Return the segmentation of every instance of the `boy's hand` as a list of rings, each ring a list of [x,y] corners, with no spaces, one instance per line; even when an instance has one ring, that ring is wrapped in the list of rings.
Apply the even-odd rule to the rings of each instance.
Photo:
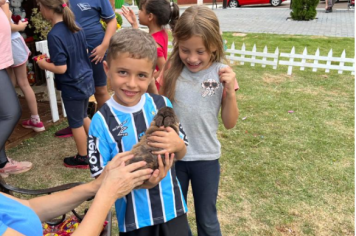
[[[45,70],[49,67],[46,65],[50,64],[44,59],[40,59],[42,60],[37,60],[36,62],[39,67],[44,70]]]
[[[100,64],[103,60],[106,52],[106,48],[101,44],[99,45],[94,49],[91,52],[90,58],[94,58],[90,61],[95,62],[95,64],[96,64],[100,62]]]
[[[152,152],[154,154],[160,154],[162,155],[168,152],[169,153],[174,153],[181,149],[183,145],[185,145],[183,140],[179,137],[175,130],[170,127],[169,127],[164,128],[163,126],[159,128],[165,129],[161,131],[156,131],[152,133],[148,138],[147,136],[148,144],[149,146],[159,148],[164,150]]]
[[[224,87],[227,92],[234,92],[235,90],[235,85],[236,75],[232,69],[230,68],[232,67],[224,67],[219,70],[219,76],[220,82],[224,84]]]
[[[165,153],[165,166],[163,163],[161,155],[158,155],[158,159],[159,169],[156,169],[148,180],[146,181],[140,186],[138,187],[141,188],[150,189],[154,187],[164,178],[165,178],[168,172],[171,168],[174,162],[174,153],[173,153],[170,155],[169,153]]]
[[[121,11],[122,9],[122,13],[121,13],[127,20],[132,26],[134,28],[138,28],[137,19],[135,14],[133,10],[132,9],[125,6],[122,6]]]

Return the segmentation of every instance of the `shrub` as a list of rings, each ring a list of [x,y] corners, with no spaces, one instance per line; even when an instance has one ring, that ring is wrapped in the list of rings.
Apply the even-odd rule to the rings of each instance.
[[[319,2],[319,0],[293,0],[292,3],[292,9],[291,16],[293,20],[306,21],[315,19],[317,12],[316,13],[316,8]]]

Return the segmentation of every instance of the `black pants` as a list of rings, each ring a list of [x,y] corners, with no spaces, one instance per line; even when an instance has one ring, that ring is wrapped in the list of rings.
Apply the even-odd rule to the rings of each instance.
[[[217,215],[217,210],[216,206],[220,175],[220,168],[219,159],[215,160],[207,161],[179,161],[175,163],[176,173],[182,189],[182,192],[187,203],[187,197],[189,182],[191,182],[192,190],[194,201],[195,212],[198,235],[201,236],[220,236],[222,235]],[[189,236],[193,235],[190,231]]]
[[[7,73],[4,69],[0,71],[0,166],[3,166],[7,161],[7,157],[5,151],[5,144],[8,139],[21,116],[21,108],[16,94],[13,86]]]
[[[160,225],[149,226],[125,233],[120,232],[120,236],[188,236],[188,232],[189,228],[188,225],[187,216],[188,215],[184,214],[165,223],[159,224]]]

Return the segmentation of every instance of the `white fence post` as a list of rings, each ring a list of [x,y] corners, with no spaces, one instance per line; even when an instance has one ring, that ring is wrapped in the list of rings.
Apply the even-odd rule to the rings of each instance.
[[[307,47],[305,47],[304,51],[303,49],[303,54],[302,55],[306,57],[303,57],[301,63],[302,61],[302,64],[306,63],[307,49]],[[301,65],[300,70],[304,71],[304,66],[302,66]]]
[[[242,52],[245,52],[246,51],[244,42],[241,49]],[[245,54],[241,54],[241,58],[245,58]],[[240,64],[243,65],[244,65],[244,61],[241,61]]]
[[[57,101],[54,83],[54,74],[51,72],[46,70],[45,73],[49,99],[51,111],[52,118],[53,122],[55,122],[59,120],[59,115],[58,110]],[[38,41],[40,42],[36,42],[36,50],[41,52],[43,54],[47,54],[49,57],[49,52],[48,48],[47,41]]]
[[[345,50],[344,50],[341,55],[341,59],[345,59],[346,55]],[[339,66],[342,67],[344,66],[344,61],[340,61],[340,62]],[[338,70],[338,74],[342,74],[343,72],[343,70]]]
[[[268,51],[267,46],[265,46],[263,52],[263,53],[267,54],[267,49]],[[266,58],[265,55],[262,59],[263,62],[266,62]],[[262,67],[265,68],[266,66],[266,64],[262,64]]]
[[[295,53],[295,48],[293,47],[290,54],[291,54],[291,56],[289,60],[290,64],[288,67],[288,71],[287,74],[290,75],[292,74],[293,65],[294,59],[294,57],[293,57]]]
[[[278,47],[277,47],[274,54],[275,54],[276,57],[275,57],[273,61],[275,64],[274,66],[273,64],[273,69],[277,69],[278,61],[279,50]]]
[[[320,54],[319,48],[318,48],[315,54],[315,58],[317,59],[314,60],[314,65],[318,65],[318,59],[317,58],[319,58]],[[317,67],[313,67],[312,71],[315,72],[317,71]]]
[[[251,60],[252,58],[251,66],[255,66],[255,63],[253,62],[256,58],[255,55],[252,55]],[[253,53],[256,52],[256,44],[254,44],[252,51]]]
[[[326,63],[327,67],[325,70],[326,73],[329,73],[330,71],[329,67],[330,67],[332,59],[332,55],[333,53],[331,48],[330,50],[327,57],[328,57],[328,59]]]

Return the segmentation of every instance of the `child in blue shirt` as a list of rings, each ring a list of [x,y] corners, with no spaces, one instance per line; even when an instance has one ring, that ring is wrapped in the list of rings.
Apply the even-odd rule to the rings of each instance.
[[[77,22],[82,26],[85,33],[87,42],[88,44],[89,56],[91,60],[93,74],[95,86],[95,91],[94,95],[97,103],[97,107],[100,108],[110,97],[107,90],[107,79],[104,71],[102,62],[105,60],[106,54],[110,39],[117,29],[117,23],[115,18],[115,14],[109,1],[110,0],[69,0],[71,9],[75,16]],[[56,137],[71,137],[72,135],[71,131],[68,127],[54,133]],[[103,19],[107,24],[106,30],[104,31],[99,19]]]
[[[116,17],[109,0],[69,0],[71,9],[75,16],[77,22],[82,26],[85,33],[89,51],[89,56],[91,59],[93,73],[95,84],[95,96],[99,109],[110,97],[107,90],[107,80],[102,63],[105,58],[110,39],[116,31],[117,27]],[[105,32],[99,20],[102,19],[108,24]]]
[[[62,91],[62,97],[67,114],[69,126],[72,130],[78,153],[77,155],[70,157],[64,158],[64,166],[71,168],[77,168],[88,169],[87,146],[87,134],[90,124],[90,120],[87,116],[87,110],[89,97],[94,93],[94,85],[93,74],[89,58],[87,54],[87,46],[84,33],[75,22],[73,13],[65,3],[61,0],[38,0],[41,12],[44,17],[51,22],[53,27],[49,33],[47,38],[51,62],[44,60],[37,61],[40,68],[51,71],[55,74],[56,88]]]
[[[115,94],[98,111],[93,117],[89,132],[88,148],[90,169],[93,176],[99,176],[107,164],[117,153],[130,151],[146,131],[158,110],[163,107],[172,106],[170,101],[163,96],[145,93],[152,80],[157,58],[156,44],[151,35],[137,29],[123,29],[114,35],[110,42],[107,59],[104,63],[104,68]],[[188,235],[188,224],[186,216],[187,208],[176,176],[175,169],[171,168],[173,164],[173,157],[179,160],[185,155],[187,142],[184,132],[181,127],[179,136],[171,127],[167,127],[165,131],[157,131],[147,138],[149,145],[163,149],[153,154],[165,154],[166,163],[165,167],[159,157],[159,169],[155,170],[149,180],[138,189],[134,189],[131,193],[117,200],[115,204],[117,217],[119,224],[120,236],[139,236],[143,235],[152,236],[169,236],[176,235],[183,236]]]

